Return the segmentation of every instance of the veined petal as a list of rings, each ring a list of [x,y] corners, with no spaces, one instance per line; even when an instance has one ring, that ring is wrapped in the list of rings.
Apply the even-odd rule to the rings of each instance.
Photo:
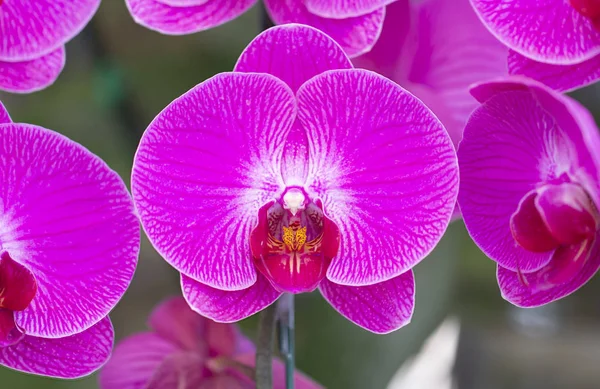
[[[588,113],[574,101],[535,82],[516,78],[478,85],[471,93],[483,103],[472,115],[465,130],[465,135],[458,151],[461,173],[461,189],[459,201],[465,224],[472,238],[483,251],[501,266],[512,271],[533,272],[545,266],[550,260],[552,252],[536,253],[525,250],[516,244],[510,230],[510,217],[517,209],[522,198],[539,184],[562,179],[565,175],[582,186],[598,205],[598,157],[591,153],[600,143],[600,138]]]
[[[113,353],[111,358],[101,371],[99,377],[99,385],[101,389],[146,389],[148,384],[161,364],[171,355],[181,352],[180,348],[175,344],[154,333],[148,333],[137,334],[127,338],[118,344]],[[201,365],[197,370],[201,370]]]
[[[27,335],[51,338],[62,338],[85,330],[106,316],[122,296],[129,285],[136,267],[140,241],[139,227],[131,199],[121,178],[100,159],[78,144],[53,131],[26,124],[2,124],[0,128],[0,153],[3,157],[0,167],[0,186],[4,188],[0,197],[0,244],[13,260],[26,267],[34,274],[38,285],[38,292],[28,308],[15,314],[15,322]]]
[[[279,170],[284,141],[296,117],[296,103],[292,92],[282,81],[266,74],[222,73],[200,84],[173,102],[154,119],[142,138],[134,162],[132,177],[132,193],[144,228],[153,245],[163,257],[179,271],[204,284],[223,290],[243,290],[256,282],[256,272],[250,254],[250,233],[257,223],[258,209],[284,190]]]
[[[264,309],[276,301],[282,293],[274,289],[266,278],[259,273],[255,284],[244,290],[230,291],[219,290],[195,281],[184,275],[181,276],[181,284],[184,297],[193,310],[204,316],[217,322],[226,323],[236,322],[246,318]]]
[[[65,50],[63,46],[54,51],[41,57],[31,60],[16,62],[6,62],[0,61],[0,90],[17,93],[29,93],[41,90],[53,84],[60,74],[64,66],[66,57]]]
[[[397,330],[410,322],[414,310],[415,294],[415,285],[413,271],[409,270],[401,275],[386,281],[376,284],[358,287],[339,285],[327,280],[323,281],[319,288],[324,298],[341,314],[349,320],[362,327],[374,333],[385,334]]]
[[[510,48],[531,59],[546,63],[568,65],[582,62],[600,54],[600,30],[596,30],[591,20],[583,16],[572,7],[567,0],[521,0],[517,1],[495,0],[471,0],[472,5],[481,19],[488,28],[499,40]]]
[[[304,3],[309,11],[314,14],[325,18],[340,19],[365,15],[366,14],[377,10],[387,5],[396,1],[397,0],[304,0]]]
[[[26,336],[16,345],[0,349],[0,364],[18,371],[50,377],[73,379],[89,375],[104,365],[111,353],[114,339],[114,332],[111,322],[107,317],[85,331],[65,338],[49,339]],[[119,389],[129,389],[120,386]]]
[[[297,23],[305,24],[316,28],[322,31],[339,43],[349,57],[357,56],[369,51],[373,46],[377,40],[381,32],[385,16],[385,8],[381,8],[373,12],[356,17],[352,17],[344,19],[337,19],[325,18],[314,14],[308,11],[303,0],[263,0],[271,17],[276,24]]]
[[[8,112],[0,100],[0,124],[4,124],[11,123],[12,121]]]
[[[548,285],[546,288],[536,288],[531,285],[526,284],[528,280],[533,280],[537,277],[539,277],[542,270],[529,274],[520,275],[516,272],[506,269],[499,265],[497,269],[497,276],[498,282],[503,298],[515,305],[522,307],[537,307],[565,297],[575,292],[584,285],[597,273],[600,266],[600,240],[596,236],[596,241],[586,262],[578,273],[567,281],[552,286]]]
[[[206,3],[211,0],[155,0],[157,1],[164,4],[174,7],[185,7],[201,5]]]
[[[8,61],[12,62],[33,60],[58,49],[79,33],[92,17],[100,4],[100,0],[5,0],[0,5],[0,37],[0,61]]]
[[[352,68],[352,64],[340,46],[333,40],[322,32],[312,27],[299,24],[288,24],[271,28],[258,35],[246,48],[240,56],[234,70],[238,72],[246,72],[267,73],[275,76],[286,83],[295,93],[304,82],[315,76],[328,70]]]
[[[325,213],[339,227],[341,239],[340,248],[327,273],[328,280],[340,284],[357,286],[378,283],[395,277],[411,268],[431,251],[444,233],[453,210],[458,190],[458,171],[456,155],[450,139],[440,122],[420,101],[397,85],[381,76],[365,70],[341,70],[327,72],[310,80],[298,91],[299,121],[307,131],[310,149],[310,173],[306,186],[310,196],[322,199]]]
[[[593,57],[583,62],[573,65],[554,65],[535,61],[521,55],[514,51],[510,50],[508,58],[508,65],[510,74],[517,75],[523,75],[539,81],[555,90],[565,92],[571,91],[588,85],[597,82],[600,78],[600,54]]]
[[[192,4],[169,5],[165,1],[151,0],[126,0],[127,6],[136,23],[155,31],[170,35],[181,35],[194,33],[215,27],[234,19],[249,9],[258,0],[209,0],[196,5]]]

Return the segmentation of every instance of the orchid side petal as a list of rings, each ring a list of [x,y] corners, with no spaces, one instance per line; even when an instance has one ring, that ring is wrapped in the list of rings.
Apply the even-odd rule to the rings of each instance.
[[[455,205],[458,188],[458,171],[455,151],[447,133],[436,117],[416,98],[392,82],[372,72],[357,69],[327,72],[310,80],[298,92],[300,122],[307,131],[310,149],[310,173],[306,186],[311,197],[322,199],[326,215],[339,227],[341,240],[339,252],[328,269],[327,278],[334,283],[358,286],[381,282],[403,273],[419,262],[434,248],[446,229]]]
[[[124,294],[133,276],[137,262],[140,240],[139,224],[135,215],[132,201],[122,179],[99,158],[80,145],[53,131],[26,124],[0,124],[0,152],[3,156],[3,163],[0,169],[0,185],[5,188],[1,203],[4,216],[0,225],[0,239],[3,251],[7,251],[11,258],[29,269],[33,274],[38,285],[38,292],[27,309],[15,313],[15,322],[27,335],[54,338],[60,338],[80,332],[90,327],[106,316]]]
[[[340,19],[361,16],[371,12],[373,12],[387,5],[396,1],[397,0],[304,0],[304,3],[309,11],[314,14],[325,18]]]
[[[243,290],[256,282],[256,271],[252,262],[249,243],[250,234],[256,223],[259,208],[282,192],[283,184],[279,169],[284,141],[296,117],[296,103],[292,91],[281,81],[267,74],[223,73],[200,84],[176,100],[158,115],[145,132],[138,149],[134,163],[132,177],[132,192],[144,228],[152,244],[165,259],[179,271],[204,284],[223,290]]]

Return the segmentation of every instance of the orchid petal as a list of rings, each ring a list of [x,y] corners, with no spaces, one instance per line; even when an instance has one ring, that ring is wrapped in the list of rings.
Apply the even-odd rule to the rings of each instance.
[[[185,353],[181,352],[167,356],[155,372],[145,389],[165,389],[169,388],[186,389],[197,389],[202,388],[207,377],[203,368],[203,359],[195,353]]]
[[[357,286],[381,282],[403,273],[414,266],[432,250],[443,234],[448,224],[455,204],[458,188],[458,171],[455,151],[448,135],[441,124],[423,104],[397,85],[377,74],[363,70],[341,70],[327,72],[310,80],[298,91],[299,121],[308,133],[311,161],[311,171],[307,185],[310,197],[322,199],[325,213],[340,228],[341,242],[339,252],[328,270],[327,278],[334,283]]]
[[[237,348],[238,343],[246,340],[235,326],[214,322],[194,312],[182,297],[175,297],[164,302],[155,309],[149,319],[149,327],[162,337],[171,341],[184,350],[195,351],[200,354],[209,355],[209,351],[224,356],[233,355]]]
[[[206,3],[211,0],[155,0],[157,1],[164,4],[174,7],[186,7],[202,5]]]
[[[410,323],[414,308],[415,296],[415,285],[413,273],[410,269],[401,275],[386,281],[376,284],[358,287],[339,285],[327,280],[323,281],[320,286],[320,290],[324,298],[342,315],[354,323],[374,333],[385,334],[396,330]]]
[[[109,318],[105,318],[85,331],[65,338],[49,339],[26,336],[20,342],[13,346],[0,348],[0,364],[18,371],[51,377],[72,379],[86,376],[103,366],[108,359],[113,348],[114,332]]]
[[[281,81],[266,74],[222,73],[200,84],[176,100],[158,115],[145,132],[135,158],[132,177],[132,192],[144,228],[153,245],[163,257],[179,271],[203,284],[224,290],[243,290],[256,282],[256,273],[250,253],[249,236],[257,221],[259,208],[282,192],[283,184],[279,170],[284,140],[291,128],[296,115],[296,104],[292,91]]]
[[[520,0],[516,1],[496,0],[471,0],[472,5],[484,23],[499,40],[510,48],[531,59],[546,63],[568,65],[582,62],[600,54],[600,30],[596,30],[591,21],[579,13],[565,0]]]
[[[65,50],[63,46],[52,52],[36,59],[18,62],[6,62],[0,61],[0,90],[17,93],[29,93],[41,90],[53,84],[60,74],[64,66],[66,57]]]
[[[92,17],[100,4],[100,0],[6,0],[0,3],[1,10],[0,16],[0,61],[12,62],[33,60],[57,50],[79,33]]]
[[[131,199],[121,178],[100,159],[78,144],[52,131],[26,124],[2,124],[0,128],[0,154],[4,155],[0,169],[0,183],[4,190],[0,203],[3,217],[0,226],[0,239],[3,249],[16,261],[29,269],[35,276],[38,286],[37,294],[27,309],[15,313],[15,321],[28,335],[53,338],[60,338],[83,331],[99,321],[114,307],[129,285],[136,267],[140,241],[139,227]]]
[[[201,315],[218,322],[225,323],[237,322],[250,316],[264,309],[276,301],[282,293],[274,289],[266,278],[259,273],[255,284],[244,290],[232,291],[219,290],[197,282],[190,278],[182,275],[181,280],[183,295],[192,309]]]
[[[181,35],[194,33],[212,28],[232,20],[248,10],[251,6],[255,4],[257,0],[209,0],[197,5],[190,4],[189,6],[167,4],[163,1],[151,0],[126,0],[127,6],[136,23],[163,34],[174,35]]]
[[[342,19],[333,19],[320,17],[308,11],[302,0],[265,0],[264,2],[272,19],[276,24],[297,23],[305,24],[316,28],[322,31],[339,43],[349,57],[353,57],[368,52],[377,40],[381,32],[385,16],[385,8],[381,8],[373,12],[361,16]]]
[[[516,52],[511,50],[508,57],[508,65],[510,74],[526,76],[541,82],[554,90],[565,92],[571,91],[591,84],[600,80],[600,55],[597,55],[583,62],[572,65],[554,65],[535,61],[521,55]]]
[[[153,333],[140,333],[127,338],[118,344],[114,351],[112,356],[100,373],[99,380],[99,386],[103,389],[146,389],[149,382],[161,364],[170,356],[180,351],[179,347],[175,344]],[[197,369],[201,371],[201,363]]]
[[[533,273],[521,275],[498,265],[497,276],[499,286],[502,293],[502,297],[513,304],[522,307],[535,307],[543,305],[567,296],[575,292],[584,285],[597,273],[600,268],[600,240],[596,236],[596,241],[592,248],[587,261],[576,275],[569,279],[555,285],[549,285],[545,287],[537,287],[533,284],[526,284],[530,280],[532,281],[543,276],[543,269]]]
[[[12,123],[12,121],[8,112],[2,103],[1,101],[0,103],[0,124],[3,124]]]
[[[211,378],[205,381],[201,386],[194,388],[189,389],[253,389],[257,386],[248,378],[236,375],[220,375]]]
[[[461,172],[461,189],[459,201],[465,224],[472,238],[483,251],[501,266],[511,271],[532,272],[544,267],[550,261],[552,252],[542,253],[530,252],[517,245],[510,231],[510,217],[517,209],[522,198],[540,183],[552,181],[566,174],[584,187],[594,200],[599,199],[595,183],[598,178],[597,157],[590,153],[593,145],[600,145],[600,139],[592,124],[585,124],[576,103],[569,98],[552,91],[537,83],[516,78],[478,85],[471,93],[483,103],[472,115],[465,130],[465,136],[458,150]]]
[[[308,26],[297,24],[289,24],[270,28],[256,37],[241,54],[235,67],[234,72],[246,72],[267,73],[275,76],[286,83],[295,93],[302,84],[311,78],[328,70],[352,68],[352,64],[342,49],[336,42],[319,30]]]
[[[396,1],[397,0],[304,0],[304,3],[309,11],[314,14],[325,18],[340,19],[361,16],[371,12],[373,12],[387,5]]]

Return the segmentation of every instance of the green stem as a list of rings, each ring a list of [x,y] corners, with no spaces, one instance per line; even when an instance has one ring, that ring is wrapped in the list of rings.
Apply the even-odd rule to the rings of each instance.
[[[255,373],[256,389],[273,389],[272,368],[273,351],[277,305],[273,304],[261,312],[258,330],[259,332],[257,342],[257,346],[255,366]]]
[[[295,323],[294,294],[284,294],[280,299],[278,303],[280,344],[280,352],[285,361],[286,371],[286,389],[294,389],[295,357]]]

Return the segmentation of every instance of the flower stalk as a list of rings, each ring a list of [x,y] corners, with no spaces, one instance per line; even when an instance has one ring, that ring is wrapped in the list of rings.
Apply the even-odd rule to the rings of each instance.
[[[277,305],[273,304],[261,312],[259,323],[255,367],[256,365],[255,375],[256,389],[273,389],[272,368],[274,338],[277,315]]]
[[[278,306],[279,347],[280,353],[285,362],[286,372],[286,389],[294,389],[295,354],[295,341],[294,294],[285,294],[279,299]]]

